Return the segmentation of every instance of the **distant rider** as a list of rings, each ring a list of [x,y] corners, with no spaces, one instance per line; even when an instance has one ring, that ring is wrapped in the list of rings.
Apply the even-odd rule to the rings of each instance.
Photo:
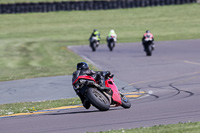
[[[83,75],[92,76],[95,80],[99,84],[101,89],[111,89],[106,87],[105,86],[105,78],[106,76],[113,77],[109,71],[96,71],[90,70],[88,64],[84,62],[79,62],[81,63],[77,63],[77,69],[74,73],[73,71],[72,83],[79,77],[77,76]],[[76,93],[80,98],[82,102],[84,107],[87,109],[91,108],[90,107],[90,104],[79,91],[78,89],[74,87],[74,89]]]
[[[148,30],[145,31],[147,32],[143,35],[142,39],[142,43],[144,47],[145,50],[145,44],[151,42],[153,51],[155,48],[154,41],[154,37],[152,33]]]
[[[97,39],[97,48],[100,43],[101,37],[100,36],[100,32],[98,30],[94,29],[89,39],[90,41],[90,46],[92,43],[93,36],[94,37],[98,38]]]
[[[109,40],[113,38],[113,39],[116,44],[117,39],[117,35],[113,29],[111,30],[110,31],[107,37],[107,42],[109,42]]]

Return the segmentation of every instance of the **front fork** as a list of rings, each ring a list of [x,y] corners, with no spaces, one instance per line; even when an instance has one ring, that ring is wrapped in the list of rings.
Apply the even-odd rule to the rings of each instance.
[[[121,100],[125,102],[129,101],[128,100],[126,96],[120,92],[119,91],[121,98]]]

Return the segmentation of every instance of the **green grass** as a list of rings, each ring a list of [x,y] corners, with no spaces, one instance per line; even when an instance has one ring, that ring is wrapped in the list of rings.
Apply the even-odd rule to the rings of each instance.
[[[172,124],[166,125],[159,125],[151,127],[146,127],[146,128],[144,127],[132,129],[125,129],[115,130],[107,131],[103,132],[103,131],[97,133],[199,133],[200,127],[200,122],[189,122],[187,123]],[[87,133],[89,133],[88,131]]]
[[[5,115],[9,115],[19,113],[29,113],[29,112],[41,110],[53,108],[64,106],[75,105],[81,104],[81,102],[79,98],[77,96],[76,98],[62,99],[56,100],[52,100],[37,102],[24,102],[20,103],[4,104],[0,104],[0,116]]]
[[[66,48],[68,45],[79,45],[84,44],[88,45],[88,39],[94,27],[100,31],[102,39],[101,43],[105,44],[106,36],[110,29],[114,29],[118,35],[118,43],[125,42],[139,42],[145,30],[149,29],[154,33],[156,41],[167,40],[195,39],[200,38],[200,5],[196,4],[190,4],[186,5],[155,7],[127,9],[111,10],[89,11],[51,12],[47,13],[10,14],[0,15],[0,41],[0,81],[20,79],[45,76],[66,75],[71,75],[75,69],[76,63],[84,60]]]

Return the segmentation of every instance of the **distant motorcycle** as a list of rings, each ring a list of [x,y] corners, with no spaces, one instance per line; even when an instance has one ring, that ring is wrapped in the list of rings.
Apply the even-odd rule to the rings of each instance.
[[[144,49],[145,53],[146,51],[146,56],[151,56],[152,54],[153,49],[154,51],[153,42],[152,38],[148,37],[150,38],[145,38],[144,43],[143,41]]]
[[[74,81],[73,86],[78,89],[79,89],[83,96],[95,107],[101,111],[106,111],[110,109],[110,105],[118,106],[122,106],[124,108],[129,108],[131,107],[131,103],[130,102],[126,97],[125,95],[118,91],[118,89],[113,80],[113,77],[114,75],[111,76],[105,75],[105,86],[108,88],[103,89],[98,85],[93,77],[89,76],[78,76],[76,80]]]
[[[116,38],[113,36],[112,36],[107,39],[108,45],[109,50],[112,51],[115,46]]]
[[[92,37],[90,40],[90,47],[91,47],[93,52],[95,52],[97,47],[99,46],[99,41],[98,43],[97,37]]]

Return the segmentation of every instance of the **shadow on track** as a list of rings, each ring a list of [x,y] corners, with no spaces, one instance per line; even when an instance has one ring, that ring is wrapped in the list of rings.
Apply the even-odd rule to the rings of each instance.
[[[107,111],[92,110],[88,110],[82,111],[83,110],[79,111],[66,112],[64,111],[66,110],[63,110],[58,111],[53,113],[43,114],[41,115],[60,115],[75,114],[80,114],[95,113],[99,113],[97,112],[101,113],[111,111],[125,109],[123,108],[118,108],[114,107],[116,108],[112,108]],[[70,110],[68,109],[66,111]]]

